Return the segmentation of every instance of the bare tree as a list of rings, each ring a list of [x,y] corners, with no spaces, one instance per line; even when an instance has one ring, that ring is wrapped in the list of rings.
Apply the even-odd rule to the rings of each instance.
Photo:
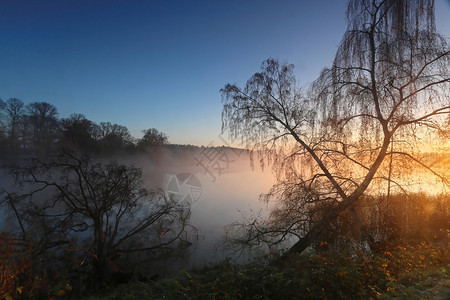
[[[19,99],[15,98],[11,98],[7,100],[5,109],[7,114],[7,122],[9,134],[10,145],[13,149],[17,148],[18,144],[18,133],[21,119],[24,113],[24,103]]]
[[[270,59],[264,62],[260,72],[251,77],[243,89],[228,83],[221,91],[224,99],[223,128],[228,128],[231,138],[240,138],[259,153],[263,162],[268,159],[277,171],[279,182],[266,197],[280,199],[280,204],[268,221],[251,223],[241,228],[243,234],[234,241],[242,244],[279,243],[294,235],[299,239],[289,251],[301,253],[314,241],[345,211],[350,211],[354,222],[354,234],[362,236],[373,248],[374,240],[361,225],[356,204],[379,181],[388,181],[401,187],[401,183],[394,180],[384,172],[392,156],[404,158],[438,176],[448,185],[448,178],[434,170],[411,149],[425,146],[427,137],[443,137],[448,140],[448,124],[445,118],[450,115],[450,50],[445,39],[435,32],[434,19],[434,1],[378,0],[349,0],[347,14],[348,28],[340,44],[332,67],[325,70],[306,92],[297,86],[292,66]],[[393,144],[397,138],[405,141],[409,147]],[[320,213],[312,213],[318,208],[322,208]]]
[[[115,162],[105,164],[86,158],[80,158],[67,153],[50,162],[35,161],[29,166],[15,166],[11,169],[16,178],[16,182],[26,190],[22,193],[8,193],[8,203],[20,225],[21,237],[39,241],[41,251],[56,247],[62,247],[66,251],[79,252],[90,259],[96,279],[102,281],[107,279],[118,258],[132,254],[145,253],[146,259],[172,253],[179,246],[185,245],[186,232],[190,216],[190,210],[167,196],[160,190],[148,191],[142,187],[141,170],[133,166],[122,165]]]
[[[56,107],[46,102],[33,102],[27,105],[26,104],[26,109],[30,126],[31,124],[32,136],[34,145],[38,150],[42,151],[54,142],[53,140],[57,131],[58,127],[58,121],[57,117],[58,113]]]
[[[4,120],[5,118],[3,110],[5,109],[6,105],[6,104],[0,97],[0,143],[2,143],[4,138],[5,138],[5,124]]]
[[[168,139],[167,135],[162,132],[160,132],[156,129],[155,128],[151,128],[149,129],[143,130],[144,136],[138,141],[137,146],[141,148],[144,148],[150,146],[159,146],[164,145],[168,143]]]
[[[62,146],[69,149],[73,149],[82,150],[87,152],[91,151],[94,147],[96,137],[95,135],[98,131],[98,125],[91,121],[87,119],[84,115],[80,114],[71,114],[68,118],[64,118],[60,121],[61,125],[62,135]]]
[[[25,113],[19,117],[18,130],[19,128],[19,141],[21,141],[21,148],[24,149],[31,148],[33,139],[32,128],[31,120],[30,116]]]
[[[133,139],[127,127],[117,124],[113,124],[109,122],[101,122],[97,128],[98,132],[98,141],[103,151],[113,151],[121,149],[128,147],[133,146]]]

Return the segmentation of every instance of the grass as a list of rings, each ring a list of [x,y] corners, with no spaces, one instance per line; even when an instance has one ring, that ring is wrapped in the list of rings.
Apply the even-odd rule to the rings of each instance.
[[[327,252],[303,255],[295,255],[284,260],[277,259],[268,264],[251,264],[244,266],[235,266],[227,262],[192,272],[184,271],[174,278],[162,280],[155,283],[132,282],[108,289],[87,297],[85,299],[379,299],[433,299],[444,293],[446,289],[450,289],[450,246],[448,241],[436,243],[426,242],[393,246],[387,250],[373,255]]]

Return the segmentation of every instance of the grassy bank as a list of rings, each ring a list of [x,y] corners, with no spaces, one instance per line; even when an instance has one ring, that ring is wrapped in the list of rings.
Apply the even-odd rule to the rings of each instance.
[[[407,243],[388,247],[386,251],[373,255],[353,254],[330,252],[293,256],[285,260],[274,259],[270,264],[252,264],[244,266],[234,266],[228,263],[219,264],[209,268],[190,272],[184,271],[174,278],[152,283],[133,282],[108,289],[86,298],[93,299],[373,299],[377,298],[382,299],[398,298],[403,299],[434,299],[450,288],[450,246],[448,240],[446,242],[432,243],[427,242],[417,243]]]

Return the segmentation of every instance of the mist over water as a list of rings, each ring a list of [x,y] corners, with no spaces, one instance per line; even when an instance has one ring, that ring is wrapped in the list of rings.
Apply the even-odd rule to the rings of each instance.
[[[270,211],[270,204],[259,200],[260,194],[267,192],[275,182],[275,178],[270,169],[263,170],[257,165],[253,169],[250,165],[250,157],[246,154],[238,157],[230,151],[229,155],[233,158],[229,163],[220,173],[213,170],[205,170],[204,166],[198,165],[198,153],[194,153],[193,156],[182,157],[170,155],[165,156],[163,161],[159,161],[158,167],[154,165],[144,169],[144,178],[149,179],[166,189],[168,180],[180,173],[190,173],[197,177],[201,185],[201,194],[199,198],[191,207],[191,223],[198,231],[198,241],[194,241],[186,267],[199,267],[225,259],[228,255],[216,248],[225,234],[225,226],[237,221],[242,221],[243,217],[267,216]],[[242,263],[250,257],[230,257]]]
[[[170,196],[168,182],[181,173],[195,176],[199,183],[198,196],[190,206],[191,212],[190,224],[197,229],[197,236],[191,233],[189,241],[193,244],[187,248],[186,255],[167,266],[171,270],[175,271],[209,265],[231,257],[232,262],[242,263],[246,262],[269,250],[264,248],[239,256],[223,251],[218,247],[225,234],[225,226],[237,222],[242,222],[246,219],[254,219],[267,217],[273,207],[274,203],[266,203],[258,199],[260,195],[268,192],[276,180],[270,166],[262,170],[257,162],[252,168],[249,152],[238,153],[231,149],[212,148],[225,155],[227,159],[221,159],[221,165],[208,164],[202,154],[205,149],[192,148],[170,149],[158,147],[143,153],[126,155],[99,159],[105,163],[117,159],[119,163],[138,166],[142,171],[143,186],[148,189],[162,188]],[[437,191],[437,178],[418,172],[407,179],[411,181],[408,189],[413,192],[424,191],[432,193]],[[5,203],[0,210],[0,227],[4,228],[15,223],[15,219],[5,213]],[[13,179],[3,171],[0,175],[2,187],[10,192],[14,190]],[[189,189],[180,189],[181,194],[189,193]]]
[[[259,200],[260,194],[268,192],[271,187],[275,182],[275,178],[269,167],[263,171],[259,165],[251,166],[249,151],[238,153],[229,148],[218,149],[214,148],[222,157],[218,165],[220,156],[216,156],[215,165],[209,164],[202,155],[204,150],[210,148],[190,148],[182,147],[182,150],[155,147],[147,152],[98,158],[99,162],[106,164],[113,160],[117,160],[120,164],[133,165],[142,170],[142,184],[147,189],[162,189],[170,196],[167,185],[169,181],[179,174],[189,174],[196,177],[199,183],[199,197],[190,205],[191,213],[190,223],[196,230],[196,234],[188,234],[188,240],[191,244],[186,250],[186,255],[180,259],[176,259],[168,264],[160,262],[170,270],[176,271],[186,268],[200,267],[220,261],[231,255],[218,249],[218,245],[224,236],[226,226],[234,222],[243,221],[243,217],[251,218],[268,216],[271,205]],[[2,230],[18,227],[17,221],[8,207],[7,203],[3,201],[0,210],[0,226]],[[27,189],[36,187],[25,185],[21,188],[14,184],[13,177],[4,170],[0,173],[1,187],[8,192],[24,193]],[[252,257],[248,255],[239,257],[233,256],[229,257],[235,262],[246,262]],[[39,201],[40,197],[50,196],[52,190],[38,193],[32,201]],[[181,189],[180,193],[189,193],[189,189]],[[167,271],[162,268],[161,275]],[[90,230],[82,235],[90,234]]]
[[[235,172],[224,175],[218,178],[216,182],[208,181],[208,177],[200,174],[197,175],[203,184],[203,193],[201,198],[196,204],[192,206],[192,224],[199,229],[199,238],[197,250],[193,255],[193,259],[191,263],[195,265],[202,265],[226,258],[226,253],[221,253],[216,248],[217,244],[225,233],[224,227],[234,222],[242,220],[243,217],[267,216],[270,211],[270,205],[259,200],[259,195],[264,192],[268,191],[274,181],[272,174],[268,171],[263,172],[260,170],[253,171],[247,170],[245,171]],[[240,258],[245,260],[245,256]]]
[[[202,154],[204,149],[189,151],[176,152],[165,149],[157,149],[144,155],[136,155],[125,158],[121,157],[117,159],[123,163],[133,164],[142,169],[144,186],[149,189],[156,188],[163,188],[167,193],[168,183],[177,174],[192,174],[199,180],[201,188],[200,196],[194,204],[190,205],[191,211],[191,225],[197,229],[198,239],[192,241],[192,245],[188,256],[182,261],[180,266],[175,267],[184,268],[201,267],[227,258],[229,254],[222,251],[217,247],[225,233],[224,227],[234,222],[242,221],[244,217],[265,217],[270,213],[271,205],[260,200],[258,196],[269,191],[276,179],[270,167],[263,170],[256,162],[252,167],[249,152],[237,152],[232,149],[216,149],[220,153],[226,154],[227,160],[222,159],[220,173],[217,169],[220,165],[207,164]],[[228,257],[236,262],[244,262],[249,260],[252,256]],[[180,194],[188,191],[180,189]]]

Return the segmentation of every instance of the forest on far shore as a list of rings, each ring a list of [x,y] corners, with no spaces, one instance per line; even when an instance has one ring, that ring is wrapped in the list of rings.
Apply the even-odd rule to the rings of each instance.
[[[87,119],[84,115],[75,113],[66,118],[59,118],[58,111],[54,105],[46,102],[33,102],[26,104],[18,98],[11,98],[5,101],[0,99],[0,151],[3,157],[10,155],[29,154],[42,156],[62,149],[80,151],[87,153],[104,155],[124,152],[142,151],[148,147],[165,145],[169,143],[168,135],[154,128],[144,129],[142,138],[134,138],[126,126],[105,122],[96,123]]]

